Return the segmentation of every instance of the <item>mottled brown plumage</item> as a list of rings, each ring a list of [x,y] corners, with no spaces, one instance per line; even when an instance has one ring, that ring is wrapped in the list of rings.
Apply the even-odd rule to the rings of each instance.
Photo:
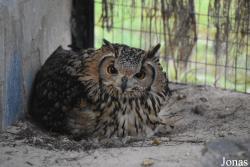
[[[65,50],[60,47],[50,56],[36,76],[31,104],[31,113],[33,117],[48,129],[55,131],[67,132],[73,134],[83,136],[88,136],[109,137],[116,136],[120,137],[127,136],[147,136],[152,134],[155,129],[161,122],[158,114],[169,93],[168,81],[159,63],[159,59],[157,52],[160,46],[159,44],[151,50],[147,51],[119,44],[112,44],[104,39],[104,44],[101,48],[96,50],[90,49],[79,52]]]

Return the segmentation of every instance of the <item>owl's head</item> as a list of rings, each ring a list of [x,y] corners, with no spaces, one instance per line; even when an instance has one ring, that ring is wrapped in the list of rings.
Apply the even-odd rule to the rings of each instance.
[[[99,65],[99,78],[101,84],[110,95],[117,96],[123,96],[136,97],[140,96],[148,91],[152,89],[157,89],[158,83],[161,79],[162,75],[158,75],[162,73],[161,68],[159,64],[159,56],[157,53],[160,47],[160,44],[158,44],[150,50],[146,51],[136,48],[130,47],[126,45],[119,44],[115,44],[111,43],[104,39],[103,41],[104,43],[102,48],[109,51],[101,58]]]

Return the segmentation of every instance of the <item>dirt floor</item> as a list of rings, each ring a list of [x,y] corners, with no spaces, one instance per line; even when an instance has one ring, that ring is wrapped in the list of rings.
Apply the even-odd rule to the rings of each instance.
[[[224,157],[227,160],[237,160],[238,166],[246,166],[239,164],[245,160],[250,167],[250,95],[235,93],[209,87],[178,85],[170,85],[174,93],[160,114],[169,121],[169,127],[165,129],[160,129],[158,136],[142,140],[133,138],[117,139],[98,141],[92,139],[76,141],[70,137],[44,131],[28,121],[19,122],[5,131],[0,133],[0,167],[23,167],[42,166],[55,167],[59,166],[84,167],[86,166],[91,167],[107,167],[118,166],[131,167],[135,166],[174,167],[197,167],[201,166],[208,167],[212,167],[221,166]]]

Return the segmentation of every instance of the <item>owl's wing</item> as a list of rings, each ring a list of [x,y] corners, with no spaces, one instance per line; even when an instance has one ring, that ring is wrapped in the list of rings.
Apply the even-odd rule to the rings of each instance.
[[[37,120],[45,127],[52,130],[59,131],[64,131],[68,126],[68,118],[72,117],[76,117],[84,119],[91,118],[88,116],[84,117],[84,116],[78,113],[86,113],[89,111],[85,87],[83,83],[79,81],[76,74],[78,69],[81,65],[81,60],[80,56],[76,52],[65,50],[59,47],[47,60],[38,73],[37,73],[31,98],[31,115]]]

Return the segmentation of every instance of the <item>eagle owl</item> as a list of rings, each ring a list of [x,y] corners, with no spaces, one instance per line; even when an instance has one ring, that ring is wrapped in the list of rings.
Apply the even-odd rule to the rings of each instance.
[[[37,74],[34,84],[33,93],[31,99],[31,115],[45,127],[50,130],[54,131],[67,132],[74,135],[87,136],[91,136],[110,137],[114,136],[118,137],[131,136],[147,136],[152,134],[158,125],[163,124],[158,115],[163,104],[169,94],[168,80],[159,63],[159,54],[156,54],[160,47],[160,43],[148,51],[121,44],[111,43],[104,39],[102,48],[96,50],[90,49],[77,52],[69,50],[65,50],[60,47],[50,56]]]

